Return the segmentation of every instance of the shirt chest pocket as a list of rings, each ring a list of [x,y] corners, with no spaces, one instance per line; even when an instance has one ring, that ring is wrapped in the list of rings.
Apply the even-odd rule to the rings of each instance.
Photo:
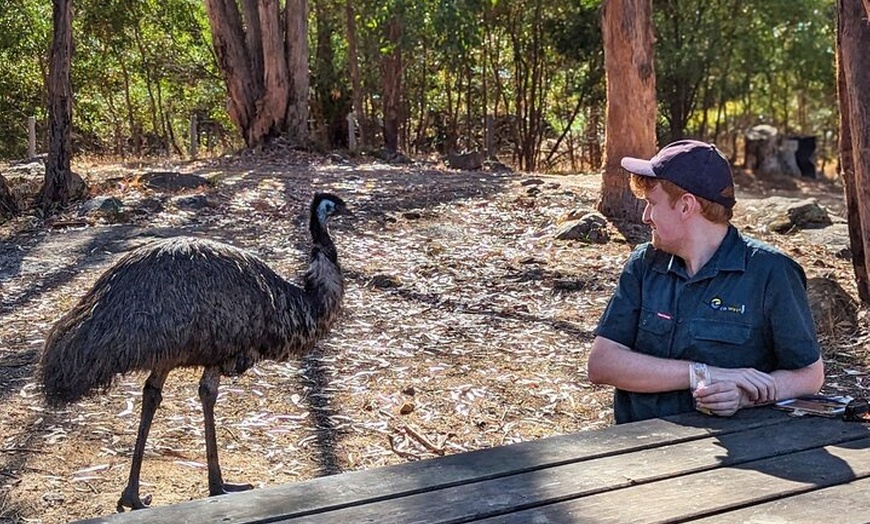
[[[705,319],[696,319],[689,323],[693,349],[690,356],[710,364],[725,367],[756,367],[761,364],[765,354],[763,340],[759,335],[753,336],[753,326],[749,324]]]
[[[703,319],[693,320],[691,327],[691,333],[694,339],[710,342],[734,345],[743,345],[749,340],[752,329],[750,325],[738,323]]]
[[[674,326],[674,322],[670,316],[665,314],[649,310],[642,310],[640,316],[637,334],[637,338],[633,349],[641,353],[656,356],[667,356],[670,343],[671,332]]]

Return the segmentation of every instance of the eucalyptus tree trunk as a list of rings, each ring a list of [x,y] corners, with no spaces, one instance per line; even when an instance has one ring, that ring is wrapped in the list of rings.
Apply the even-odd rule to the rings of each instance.
[[[536,170],[542,136],[543,113],[546,88],[545,75],[545,63],[542,20],[543,0],[536,0],[531,18],[530,28],[524,28],[522,18],[518,18],[518,24],[512,31],[511,37],[514,55],[514,88],[516,95],[515,107],[518,119],[519,157],[521,169],[530,172]],[[527,41],[523,42],[521,34],[528,29],[530,33]]]
[[[293,140],[301,143],[307,140],[308,102],[308,87],[307,0],[288,0],[282,26],[279,0],[242,0],[244,16],[235,0],[206,0],[215,53],[225,81],[229,97],[228,112],[231,119],[239,129],[248,147],[259,146],[284,132]]]
[[[601,195],[596,208],[607,217],[640,223],[644,204],[632,194],[629,185],[629,178],[619,165],[623,156],[649,158],[656,153],[656,101],[652,17],[652,0],[605,0],[603,6],[602,29],[604,42],[607,98],[606,108],[605,153]]]
[[[71,165],[71,132],[72,110],[71,64],[72,46],[72,0],[53,0],[53,40],[51,46],[48,85],[49,121],[49,144],[44,185],[39,196],[41,207],[46,211],[66,204],[70,198],[72,180]]]
[[[838,91],[840,102],[840,164],[844,179],[850,238],[859,297],[863,304],[870,304],[870,284],[867,277],[869,272],[867,254],[870,250],[870,136],[867,132],[870,127],[870,95],[865,87],[870,84],[870,56],[866,51],[870,45],[870,26],[865,19],[870,16],[870,0],[863,0],[863,6],[854,0],[838,0]]]
[[[309,115],[309,87],[310,83],[309,70],[308,17],[309,11],[308,0],[287,0],[286,12],[288,67],[290,75],[290,91],[289,104],[287,108],[287,134],[295,143],[306,143],[309,139],[308,123]]]
[[[384,148],[394,152],[398,150],[399,128],[401,117],[401,81],[403,73],[402,55],[400,44],[403,28],[402,19],[397,15],[393,15],[387,25],[387,40],[392,48],[382,57],[383,79],[383,120]]]
[[[362,103],[363,97],[359,70],[358,47],[355,18],[355,11],[353,5],[353,0],[346,0],[348,55],[348,62],[352,85],[352,99],[353,111],[356,117],[358,123],[357,130],[359,134],[358,147],[365,148],[367,144],[366,127],[363,123],[367,120],[364,112]],[[350,139],[348,143],[353,143]]]

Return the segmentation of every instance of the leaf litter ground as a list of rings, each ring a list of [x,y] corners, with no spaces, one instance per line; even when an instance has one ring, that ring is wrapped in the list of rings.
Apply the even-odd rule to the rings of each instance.
[[[589,385],[584,369],[594,330],[632,245],[616,231],[608,244],[554,241],[555,225],[568,212],[593,209],[600,187],[600,177],[450,171],[420,164],[396,166],[365,162],[354,163],[280,150],[261,154],[182,164],[92,164],[77,168],[100,194],[118,196],[131,210],[120,221],[78,217],[75,213],[46,222],[30,215],[0,226],[3,243],[0,252],[0,406],[0,522],[55,523],[110,514],[125,484],[136,433],[144,374],[124,376],[109,390],[61,411],[44,408],[33,378],[34,364],[48,329],[123,252],[159,237],[186,234],[207,236],[249,249],[293,281],[302,272],[308,252],[307,204],[314,191],[331,190],[347,200],[356,216],[333,223],[332,230],[348,285],[342,321],[313,353],[296,362],[263,362],[238,379],[224,379],[217,407],[218,440],[225,480],[271,486],[346,471],[376,467],[611,425],[611,389]],[[202,498],[207,494],[203,428],[197,390],[199,370],[177,370],[170,375],[148,442],[142,476],[142,493],[153,493],[155,506]],[[861,315],[858,332],[823,339],[828,367],[827,392],[863,395],[870,385],[866,316]],[[752,233],[790,253],[813,275],[831,275],[854,295],[850,263],[794,236]],[[142,172],[160,169],[196,173],[214,181],[210,188],[192,192],[206,203],[193,209],[179,200],[192,193],[170,194],[150,190],[138,181]],[[795,196],[822,196],[836,208],[842,192],[831,184],[807,182],[792,188]],[[739,196],[749,203],[772,189],[745,179]]]

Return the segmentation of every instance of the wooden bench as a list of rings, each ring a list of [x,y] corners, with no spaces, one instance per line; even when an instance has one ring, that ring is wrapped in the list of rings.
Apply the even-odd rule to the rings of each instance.
[[[868,522],[870,518],[870,425],[816,417],[793,417],[772,409],[752,409],[727,419],[691,414],[554,437],[405,464],[318,478],[313,480],[82,521],[89,523],[286,523],[290,524],[329,523],[550,523],[700,522],[711,523],[770,522],[843,524]]]

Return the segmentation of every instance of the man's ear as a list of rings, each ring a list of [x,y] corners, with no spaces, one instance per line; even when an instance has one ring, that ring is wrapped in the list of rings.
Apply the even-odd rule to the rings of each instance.
[[[680,198],[679,209],[685,214],[692,212],[696,207],[700,205],[696,197],[690,193],[683,193]]]

